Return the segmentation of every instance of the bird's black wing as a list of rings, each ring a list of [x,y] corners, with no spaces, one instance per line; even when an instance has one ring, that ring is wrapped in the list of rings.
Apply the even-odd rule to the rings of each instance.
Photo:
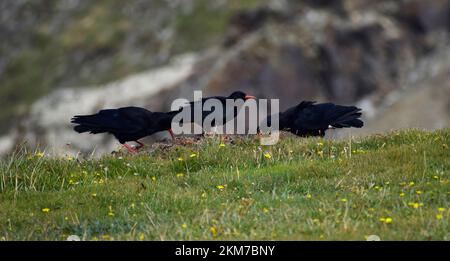
[[[84,115],[74,116],[71,122],[79,125],[74,127],[74,129],[79,132],[84,132],[88,131],[95,134],[104,132],[115,133],[134,133],[146,128],[148,121],[149,115],[151,112],[143,108],[135,107],[123,107],[125,108],[100,110],[97,114],[91,115]]]
[[[330,103],[319,104],[306,106],[300,110],[294,124],[298,127],[302,129],[309,130],[326,130],[331,126],[339,128],[344,127],[362,127],[362,121],[358,119],[361,115],[360,109],[356,107],[352,106],[343,106]]]

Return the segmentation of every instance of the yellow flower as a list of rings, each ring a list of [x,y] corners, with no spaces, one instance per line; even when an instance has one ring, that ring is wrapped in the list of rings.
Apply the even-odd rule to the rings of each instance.
[[[69,161],[71,161],[75,159],[73,157],[69,155],[70,156],[68,156],[65,158]]]
[[[415,184],[415,183],[411,181],[409,184],[409,186],[414,186]]]
[[[440,178],[436,175],[434,175],[433,177],[434,179],[438,179]]]
[[[189,157],[192,158],[197,157],[197,154],[196,153],[192,153],[192,155],[191,153]]]
[[[318,146],[322,146],[325,145],[321,142],[318,142],[317,145]]]
[[[109,208],[108,216],[113,217],[114,215],[114,213],[111,205],[107,208]]]
[[[269,211],[269,209],[265,208],[263,208],[263,212],[266,213],[270,212]]]
[[[317,154],[321,157],[323,157],[323,151],[318,151]]]
[[[324,239],[324,235],[320,235],[319,237],[320,239]]]
[[[312,195],[308,193],[306,196],[307,199],[311,199],[312,197]]]
[[[91,195],[92,197],[96,197],[98,195],[96,193],[92,193]]]
[[[180,178],[184,176],[184,174],[182,173],[178,173],[177,172],[176,177]]]
[[[42,211],[43,213],[47,213],[51,211],[50,210],[49,208],[43,208]]]
[[[417,195],[421,195],[422,193],[422,191],[418,190],[416,192]]]
[[[67,216],[63,218],[65,219],[63,220],[66,220],[67,222],[68,218]]]
[[[140,241],[142,241],[146,238],[145,237],[144,233],[140,233],[139,238]]]
[[[378,220],[381,222],[387,224],[389,224],[393,222],[393,219],[390,217],[382,217]]]
[[[224,143],[220,143],[219,146],[221,148],[225,147],[225,144]]]
[[[41,158],[45,155],[44,152],[39,152],[41,151],[35,153],[35,155],[36,157]]]
[[[439,212],[444,212],[445,210],[446,209],[441,207],[439,208],[438,209]]]
[[[406,196],[405,195],[405,193],[401,192],[399,196],[402,197]]]
[[[210,232],[214,238],[215,237],[217,236],[217,229],[213,226],[211,227],[210,228]]]
[[[436,214],[436,219],[440,220],[443,219],[443,215],[441,214]]]
[[[349,201],[345,198],[342,198],[340,201],[345,203],[345,202]]]
[[[187,224],[185,223],[184,223],[180,226],[184,229],[188,228],[187,227]]]
[[[112,238],[108,235],[103,235],[101,236],[103,240],[109,240]]]
[[[371,212],[375,211],[375,209],[373,208],[369,208],[367,209]]]
[[[181,157],[180,156],[177,160],[180,161],[182,161],[185,160]]]
[[[155,182],[156,181],[156,177],[154,175],[153,177],[152,175],[151,180]]]
[[[416,209],[417,209],[422,206],[423,206],[423,203],[411,202],[409,202],[408,205],[413,208]]]
[[[206,198],[207,195],[206,192],[203,192],[201,195],[202,198]]]
[[[271,159],[272,157],[273,156],[269,153],[265,153],[264,156],[266,159]]]
[[[217,185],[216,188],[220,190],[222,190],[226,187],[222,185],[221,185]]]

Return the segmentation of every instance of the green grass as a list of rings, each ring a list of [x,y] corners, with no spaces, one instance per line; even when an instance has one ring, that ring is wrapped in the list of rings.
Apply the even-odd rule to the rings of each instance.
[[[205,138],[199,145],[163,147],[134,156],[125,154],[94,159],[49,158],[38,153],[19,152],[0,163],[0,240],[64,240],[68,235],[75,234],[86,240],[321,240],[364,240],[369,235],[378,235],[383,240],[449,240],[450,154],[450,128],[433,132],[424,132],[416,130],[389,133],[356,140],[334,141],[285,137],[276,146],[262,147],[255,138],[241,138],[222,148],[216,138]]]

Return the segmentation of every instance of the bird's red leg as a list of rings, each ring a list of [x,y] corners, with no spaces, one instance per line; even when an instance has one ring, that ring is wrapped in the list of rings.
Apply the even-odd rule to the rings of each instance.
[[[169,129],[168,131],[171,136],[173,142],[175,139],[175,137],[173,132],[172,129]]]
[[[136,150],[129,145],[125,143],[122,145],[129,151],[127,152],[133,153],[137,153],[137,150]]]

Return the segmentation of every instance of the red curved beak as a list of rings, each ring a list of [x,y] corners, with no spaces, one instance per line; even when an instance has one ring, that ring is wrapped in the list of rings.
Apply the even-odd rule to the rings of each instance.
[[[247,95],[243,98],[245,98],[245,100],[252,99],[256,99],[256,97],[255,96]]]

